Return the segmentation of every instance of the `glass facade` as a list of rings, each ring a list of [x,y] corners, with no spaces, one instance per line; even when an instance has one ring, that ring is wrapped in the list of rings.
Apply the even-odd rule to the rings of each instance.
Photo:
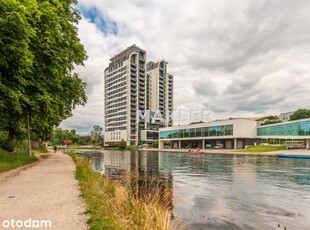
[[[203,137],[224,136],[232,136],[233,134],[233,125],[223,125],[221,126],[217,126],[203,127],[197,128],[183,129],[164,131],[160,131],[160,139],[184,138],[199,137]]]
[[[257,129],[257,136],[310,136],[310,120],[308,121],[303,121],[291,123],[287,123],[263,127],[265,126],[259,127]]]

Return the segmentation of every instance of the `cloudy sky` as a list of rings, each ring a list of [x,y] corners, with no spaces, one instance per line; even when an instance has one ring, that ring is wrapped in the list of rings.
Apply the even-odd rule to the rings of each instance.
[[[131,45],[136,44],[147,51],[147,59],[157,61],[163,59],[169,62],[168,71],[175,76],[174,81],[174,100],[175,108],[199,108],[211,111],[213,120],[227,117],[272,115],[301,108],[310,108],[310,0],[262,0],[258,1],[248,0],[168,0],[79,0],[77,7],[81,11],[82,19],[78,25],[79,36],[87,51],[89,57],[84,66],[76,69],[80,76],[87,84],[88,104],[84,107],[77,107],[73,113],[73,117],[69,118],[62,123],[61,127],[67,129],[75,129],[80,133],[89,133],[92,129],[93,125],[97,124],[104,127],[104,69],[113,55]]]

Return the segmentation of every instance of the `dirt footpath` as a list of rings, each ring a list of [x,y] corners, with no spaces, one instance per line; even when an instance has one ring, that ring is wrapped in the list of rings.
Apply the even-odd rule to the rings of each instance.
[[[10,172],[0,174],[0,229],[38,229],[72,230],[87,229],[86,218],[84,214],[84,205],[82,200],[79,196],[79,190],[78,183],[75,179],[75,166],[70,156],[65,155],[61,152],[55,153],[50,152],[50,156],[46,159],[41,159],[40,162],[24,168]]]

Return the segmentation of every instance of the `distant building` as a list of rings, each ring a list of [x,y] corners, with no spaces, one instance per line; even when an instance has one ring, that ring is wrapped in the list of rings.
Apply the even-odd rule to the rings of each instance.
[[[167,72],[167,62],[163,60],[156,63],[152,62],[148,62],[147,65],[147,109],[148,109],[154,112],[159,110],[165,119],[167,114],[166,115],[167,110],[172,112],[173,108],[173,76]],[[172,126],[172,120],[166,120],[165,126]]]
[[[166,110],[172,110],[173,104],[173,76],[166,72],[167,62],[163,61],[157,63],[149,62],[146,67],[146,51],[135,45],[132,45],[110,59],[109,66],[104,70],[105,86],[105,145],[113,146],[117,146],[123,138],[127,145],[136,145],[144,143],[151,143],[158,139],[158,129],[167,125],[172,125],[172,121],[151,123],[145,120],[138,118],[140,114],[145,114],[146,110],[151,110],[151,114],[159,110],[165,115]]]
[[[105,144],[114,146],[119,144],[122,139],[126,141],[127,145],[138,145],[139,134],[138,130],[144,128],[144,122],[137,122],[137,116],[136,114],[137,110],[145,111],[145,105],[146,101],[145,96],[146,90],[145,85],[146,55],[146,51],[135,45],[132,45],[110,59],[109,65],[105,70],[104,74],[105,80]]]
[[[160,129],[160,147],[163,148],[163,141],[170,141],[170,148],[213,148],[218,145],[228,149],[239,148],[243,148],[247,145],[252,145],[255,143],[260,143],[256,136],[256,128],[257,124],[256,121],[240,118],[235,119],[230,119],[197,124],[168,127]]]
[[[280,113],[279,118],[282,122],[285,122],[290,120],[290,116],[295,112],[287,112],[283,113]]]
[[[236,119],[230,119],[190,125],[178,126],[162,128],[160,129],[159,142],[160,149],[164,147],[164,141],[170,141],[170,148],[199,148],[203,149],[208,148],[215,148],[217,147],[231,149],[238,149],[243,148],[248,145],[260,144],[262,142],[266,143],[289,144],[310,149],[310,118],[274,124],[260,126],[256,121],[246,119],[238,118]]]

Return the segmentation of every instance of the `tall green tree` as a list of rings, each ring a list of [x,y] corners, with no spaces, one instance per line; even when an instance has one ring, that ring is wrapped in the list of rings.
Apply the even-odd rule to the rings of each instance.
[[[9,150],[12,150],[12,143],[15,138],[23,138],[24,131],[23,127],[25,122],[24,110],[26,104],[24,103],[30,99],[25,95],[25,85],[27,84],[27,80],[26,76],[30,74],[32,70],[33,60],[34,56],[30,50],[29,44],[32,36],[35,36],[35,30],[30,24],[29,20],[39,8],[36,2],[31,0],[19,1],[4,0],[0,2],[0,112],[1,116],[0,119],[1,129],[7,132],[7,142],[4,147]]]
[[[74,71],[74,67],[82,64],[87,57],[85,50],[78,37],[76,26],[80,17],[79,13],[72,5],[76,4],[75,0],[64,1],[60,0],[47,1],[41,0],[26,0],[22,1],[12,0],[1,0],[0,5],[0,94],[1,129],[8,132],[7,144],[10,151],[13,140],[19,136],[19,132],[25,124],[27,115],[29,115],[33,132],[42,138],[52,132],[54,126],[58,126],[62,120],[72,115],[72,111],[77,104],[85,105],[87,98],[85,92],[86,85]]]
[[[297,120],[301,119],[310,118],[310,110],[306,109],[299,109],[297,110],[290,116],[290,120]]]
[[[53,136],[52,134],[51,142],[54,144],[64,144],[64,140],[68,140],[68,144],[85,144],[85,141],[80,135],[76,134],[76,130],[70,130],[72,131],[67,130],[63,130],[60,128],[55,128],[53,131]]]
[[[97,144],[103,145],[103,141],[102,134],[103,129],[102,127],[98,125],[94,125],[93,127],[93,131],[91,131],[91,139],[92,143]]]

